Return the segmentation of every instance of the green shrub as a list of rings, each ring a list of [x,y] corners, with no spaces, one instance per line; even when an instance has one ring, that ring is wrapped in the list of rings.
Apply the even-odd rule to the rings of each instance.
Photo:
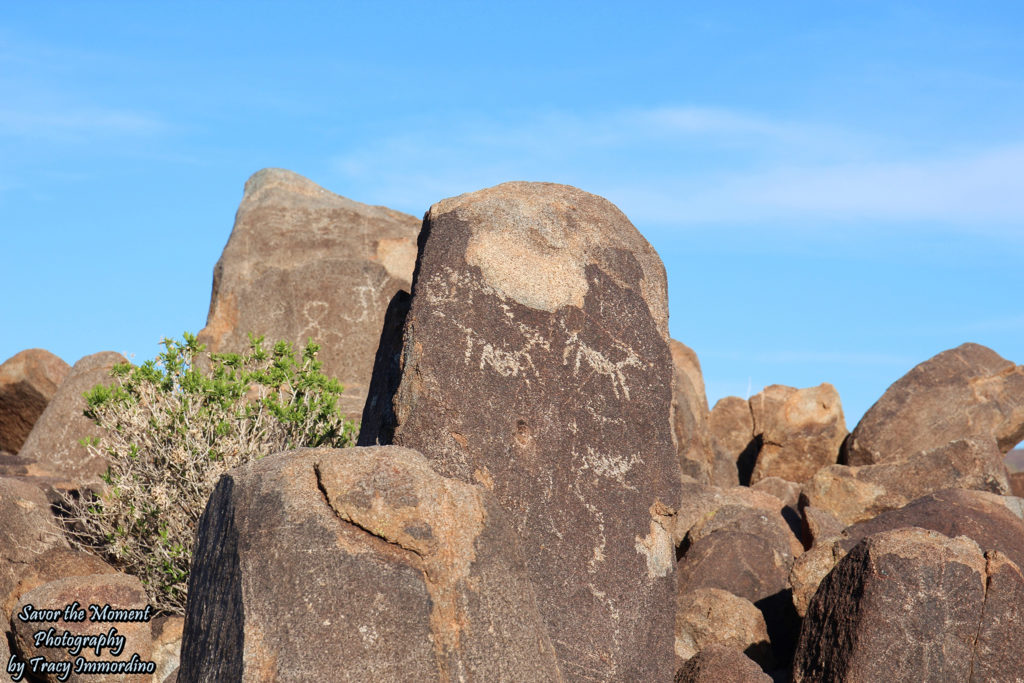
[[[306,446],[354,446],[357,425],[342,416],[336,404],[342,385],[322,374],[316,356],[319,347],[310,341],[297,361],[290,343],[278,342],[271,350],[264,347],[262,338],[250,338],[251,346],[246,354],[206,354],[194,336],[185,332],[183,341],[163,340],[165,350],[154,360],[135,367],[126,363],[112,369],[113,385],[97,386],[86,393],[88,415],[102,430],[101,438],[84,440],[91,453],[104,456],[110,464],[99,490],[66,500],[68,536],[75,546],[96,553],[121,570],[141,578],[153,605],[164,612],[183,613],[193,541],[199,518],[220,476],[235,466],[283,450]]]

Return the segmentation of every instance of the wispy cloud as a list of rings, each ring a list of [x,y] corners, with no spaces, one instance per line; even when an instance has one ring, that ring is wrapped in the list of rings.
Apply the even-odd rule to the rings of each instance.
[[[986,223],[994,231],[1010,232],[1024,226],[1024,141],[1011,140],[1002,145],[965,150],[964,145],[934,150],[927,156],[909,154],[906,145],[868,132],[762,116],[722,108],[689,106],[622,111],[592,116],[554,112],[514,121],[490,121],[466,118],[411,125],[399,135],[368,141],[331,160],[343,187],[351,187],[378,202],[405,202],[401,208],[418,212],[439,198],[511,179],[546,180],[575,184],[613,199],[636,222],[673,226],[777,222],[799,224],[872,220],[907,224],[923,221],[973,230]]]
[[[167,125],[157,117],[136,111],[91,107],[54,105],[48,108],[16,108],[0,106],[0,136],[36,137],[57,140],[85,138],[97,135],[149,135],[166,131]]]

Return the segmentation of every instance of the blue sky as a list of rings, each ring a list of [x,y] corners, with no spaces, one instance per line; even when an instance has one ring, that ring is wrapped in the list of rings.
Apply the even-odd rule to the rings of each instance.
[[[267,165],[288,168],[352,199],[419,214],[441,198],[511,180],[561,181],[607,197],[618,205],[661,253],[670,280],[670,333],[699,352],[710,400],[757,391],[767,384],[838,386],[850,428],[887,386],[918,362],[967,340],[985,344],[1011,360],[1024,363],[1024,9],[1017,3],[818,2],[651,3],[638,8],[618,3],[518,3],[496,8],[478,3],[5,3],[0,10],[0,249],[7,292],[0,306],[0,359],[38,345],[70,361],[106,348],[151,358],[161,337],[204,326],[213,267],[229,234],[245,178]]]

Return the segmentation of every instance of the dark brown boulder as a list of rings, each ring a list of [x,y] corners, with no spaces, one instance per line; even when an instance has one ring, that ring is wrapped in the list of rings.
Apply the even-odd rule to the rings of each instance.
[[[822,469],[803,487],[801,503],[831,511],[845,526],[869,519],[885,511],[900,508],[916,498],[947,488],[964,488],[1005,495],[1011,491],[995,442],[979,440],[957,440],[925,452],[916,454],[902,461],[857,467],[834,465]]]
[[[410,286],[416,251],[417,218],[390,209],[358,203],[327,191],[300,175],[280,169],[263,169],[248,179],[232,233],[216,266],[207,325],[198,336],[211,352],[245,351],[250,333],[265,335],[270,342],[284,339],[302,347],[310,337],[322,346],[319,355],[325,373],[341,380],[345,387],[341,408],[356,418],[362,411],[385,310],[393,294]]]
[[[35,423],[69,371],[69,366],[62,359],[43,349],[30,349],[18,353],[0,365],[0,451],[7,451],[12,454],[17,454]]]
[[[405,681],[561,681],[553,650],[537,608],[516,538],[502,509],[483,488],[438,476],[419,453],[398,447],[369,448],[302,450],[277,454],[235,469],[221,479],[200,521],[190,579],[179,676],[180,681],[260,680]]]
[[[794,681],[965,680],[1015,680],[1024,675],[1024,658],[1010,656],[1010,641],[1021,636],[1021,623],[1017,618],[1022,581],[1016,565],[998,560],[990,564],[975,542],[963,536],[952,539],[936,532],[915,528],[904,528],[869,536],[851,550],[827,576],[812,599],[803,626],[794,664]],[[989,653],[997,676],[979,676],[976,668],[983,650]]]
[[[838,393],[831,384],[825,383],[815,387],[800,389],[779,385],[771,385],[750,399],[754,436],[760,438],[760,447],[750,481],[751,485],[766,477],[775,476],[795,482],[803,482],[812,477],[820,468],[837,462],[840,448],[848,432],[846,426]]]
[[[973,438],[995,440],[1000,454],[1005,454],[1024,438],[1024,366],[1016,366],[984,346],[968,343],[941,353],[918,365],[887,389],[883,395],[867,412],[853,431],[843,449],[843,463],[856,466],[901,461],[919,452],[943,446],[955,440]]]
[[[26,482],[0,477],[0,600],[5,600],[23,578],[32,571],[30,567],[48,551],[56,548],[67,549],[67,543],[56,520],[51,511],[51,505],[42,490]],[[0,614],[0,620],[5,622],[10,615],[5,612]]]
[[[435,203],[424,220],[412,300],[404,325],[401,376],[395,396],[369,397],[374,406],[393,406],[392,420],[364,420],[361,445],[387,440],[425,453],[439,473],[490,488],[518,526],[540,607],[567,677],[576,680],[649,680],[671,670],[674,580],[671,516],[681,494],[670,412],[673,367],[668,343],[666,285],[663,265],[651,246],[610,202],[572,187],[538,183],[510,183]]]
[[[683,664],[677,672],[673,683],[771,683],[772,679],[753,661],[742,652],[734,647],[718,644],[709,646]]]
[[[17,604],[11,622],[15,654],[24,661],[36,657],[45,657],[48,662],[68,662],[70,674],[64,679],[54,672],[38,678],[51,683],[152,683],[153,674],[95,674],[75,671],[74,664],[79,656],[88,663],[101,661],[110,662],[151,661],[152,641],[150,622],[145,617],[147,609],[147,597],[141,582],[133,576],[117,573],[66,578],[44,584],[24,594]],[[81,652],[73,654],[66,648],[35,645],[34,634],[51,629],[55,632],[51,635],[59,639],[65,632],[71,636],[96,636],[103,634],[125,637],[123,648],[116,656],[110,649],[103,649],[99,655],[90,647],[83,647]],[[76,602],[85,613],[85,621],[54,621],[42,623],[37,621],[23,621],[20,616],[29,604],[36,610],[61,610]],[[92,621],[91,604],[101,608],[109,604],[111,610],[131,610],[144,619],[128,621]]]
[[[669,344],[673,362],[672,409],[675,440],[682,472],[702,483],[711,483],[715,478],[715,465],[709,427],[709,412],[700,365],[695,351],[671,338]]]
[[[715,454],[716,472],[721,471],[726,473],[727,477],[714,481],[715,485],[723,487],[749,484],[757,453],[760,449],[760,443],[754,437],[753,419],[748,401],[734,396],[719,399],[709,414],[709,424],[713,449]],[[735,478],[732,469],[736,468]],[[732,463],[732,468],[727,465]]]
[[[84,414],[86,403],[83,394],[99,384],[111,384],[110,370],[114,365],[128,361],[117,352],[101,352],[81,358],[71,369],[33,428],[18,455],[22,461],[35,464],[28,474],[46,475],[75,481],[82,484],[96,480],[107,469],[107,462],[101,457],[92,455],[80,441],[85,438],[99,436],[99,428]]]

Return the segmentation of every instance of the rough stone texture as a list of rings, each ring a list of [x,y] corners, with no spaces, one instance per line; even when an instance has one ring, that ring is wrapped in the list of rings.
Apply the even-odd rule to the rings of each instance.
[[[1008,474],[1008,477],[1011,490],[1014,496],[1024,496],[1024,472],[1016,472]]]
[[[709,421],[713,449],[715,453],[716,474],[720,466],[727,476],[721,479],[716,477],[715,485],[725,487],[749,483],[757,451],[760,447],[760,443],[755,443],[753,421],[749,403],[745,400],[738,397],[731,396],[720,399],[710,412]],[[737,469],[734,479],[729,463]]]
[[[751,485],[752,489],[765,492],[778,498],[787,506],[796,507],[798,503],[801,487],[798,483],[775,476],[771,476],[762,479]]]
[[[770,683],[773,679],[761,670],[756,663],[739,650],[725,645],[711,645],[683,664],[677,672],[673,683]]]
[[[844,530],[845,526],[833,513],[827,510],[807,505],[802,509],[802,538],[805,548],[810,548],[817,544],[837,536]]]
[[[153,681],[164,681],[177,671],[180,660],[180,654],[184,623],[184,618],[177,615],[167,615],[156,618],[151,624],[152,640],[153,647],[151,659],[156,665],[156,670],[153,677]]]
[[[39,469],[26,474],[40,474],[69,479],[81,483],[93,482],[106,470],[107,462],[101,457],[93,457],[78,440],[91,436],[97,436],[99,428],[83,414],[86,404],[83,394],[97,385],[111,383],[109,372],[114,365],[128,361],[120,354],[115,352],[101,352],[81,358],[71,369],[33,428],[18,454],[20,458],[35,464]]]
[[[248,348],[249,332],[264,335],[270,340],[286,339],[301,347],[310,336],[322,346],[319,355],[325,373],[341,380],[345,387],[341,409],[357,418],[363,407],[385,310],[393,294],[410,286],[416,253],[417,218],[382,207],[365,205],[328,192],[302,176],[280,169],[263,169],[248,179],[232,233],[216,266],[207,324],[198,337],[212,351],[243,351]]]
[[[865,465],[904,460],[921,451],[941,447],[954,440],[971,438],[996,440],[1000,454],[999,459],[1024,438],[1024,366],[1016,366],[985,346],[969,343],[941,353],[918,365],[887,389],[881,398],[867,411],[843,448],[843,464]]]
[[[1019,641],[1011,647],[1010,639],[1020,637],[1019,604],[1022,582],[1017,567],[997,557],[995,563],[989,563],[975,542],[963,536],[951,539],[939,533],[916,528],[905,528],[869,536],[852,549],[825,579],[809,605],[794,663],[794,681],[964,680],[1015,680],[1024,674],[1024,660],[1019,655]],[[985,652],[998,653],[991,660],[995,675],[980,676],[973,669]]]
[[[43,655],[48,661],[74,662],[79,655],[87,661],[129,661],[135,653],[140,660],[148,661],[152,648],[150,623],[143,621],[94,622],[90,620],[89,605],[110,605],[112,609],[144,610],[148,604],[143,586],[137,578],[123,574],[105,574],[67,578],[47,583],[24,594],[15,607],[15,614],[11,620],[15,654],[24,660]],[[125,636],[126,640],[123,651],[116,656],[106,649],[98,657],[93,650],[85,648],[75,656],[61,648],[34,647],[33,636],[36,632],[53,628],[55,638],[66,632],[72,635],[98,635],[116,629],[115,635]],[[81,622],[23,622],[18,617],[24,607],[30,605],[37,609],[62,609],[77,601],[86,611],[86,620]],[[66,683],[126,683],[150,683],[153,679],[151,674],[123,675],[74,673],[73,669]],[[58,674],[50,673],[39,679],[54,683],[58,682]]]
[[[1010,451],[1007,454],[1005,458],[1005,462],[1008,472],[1013,473],[1019,473],[1024,472],[1024,449],[1018,448]]]
[[[859,467],[833,465],[822,469],[803,487],[802,498],[807,504],[831,511],[843,524],[848,525],[873,517],[884,511],[899,508],[914,499],[947,488],[964,488],[1008,495],[1010,488],[995,442],[976,440],[957,440],[943,446],[911,456],[904,461]]]
[[[669,344],[673,364],[672,405],[674,432],[681,470],[685,474],[703,483],[711,483],[714,478],[715,464],[709,426],[709,412],[700,365],[696,353],[680,342],[670,338]]]
[[[985,552],[987,564],[987,584],[981,624],[975,645],[971,671],[973,681],[1024,681],[1024,657],[1021,653],[1021,644],[1024,640],[1024,577],[1019,566],[998,551]]]
[[[711,644],[725,645],[745,653],[764,668],[770,668],[773,664],[769,638],[763,615],[750,601],[723,590],[712,588],[702,588],[680,595],[678,599],[675,632],[675,652],[680,659],[688,660]]]
[[[55,548],[67,548],[67,544],[52,513],[49,501],[39,488],[27,483],[7,478],[0,478],[0,599],[6,598],[24,576],[30,572],[29,567],[49,550]],[[1,616],[5,618],[10,615],[5,612]]]
[[[483,488],[436,475],[422,455],[402,447],[302,450],[277,454],[235,469],[221,479],[200,521],[190,581],[179,677],[181,681],[261,680],[404,681],[557,681],[561,679],[553,650],[540,617],[515,536],[500,505]]]
[[[0,616],[6,619],[10,617],[22,595],[40,586],[57,580],[72,577],[119,573],[115,569],[97,557],[87,553],[71,550],[60,545],[47,550],[34,559],[31,564],[18,566],[13,586],[4,594],[0,592]]]
[[[0,365],[0,450],[16,454],[22,446],[35,423],[69,371],[69,366],[62,359],[43,349],[29,349],[18,353]]]
[[[1024,523],[1006,497],[985,492],[961,489],[948,489],[924,496],[899,509],[884,512],[873,518],[850,526],[819,544],[797,559],[790,577],[797,612],[802,615],[821,580],[845,555],[848,551],[869,535],[906,527],[917,527],[938,532],[950,538],[965,536],[976,542],[983,551],[998,550],[1006,555],[1019,566],[1024,566]]]
[[[672,364],[668,343],[665,273],[658,255],[622,214],[606,200],[567,186],[536,183],[511,183],[435,203],[425,218],[411,304],[405,321],[400,383],[394,397],[370,397],[375,406],[393,405],[393,422],[366,414],[359,442],[365,445],[386,440],[423,451],[440,473],[492,489],[513,520],[529,552],[526,560],[548,628],[567,677],[574,680],[649,680],[671,670],[674,591],[671,515],[680,498],[679,473],[670,417]]]
[[[11,654],[8,642],[7,622],[3,623],[0,623],[0,663],[3,663],[5,673],[6,671],[6,666],[11,658]]]
[[[676,513],[672,534],[673,542],[677,546],[684,542],[691,529],[714,516],[719,509],[729,506],[749,508],[755,511],[766,513],[778,523],[784,525],[788,523],[786,503],[770,493],[750,487],[740,486],[725,488],[703,485],[693,481],[685,481],[683,485],[683,494],[682,498],[685,502]],[[795,548],[802,547],[795,532],[789,545]]]
[[[815,387],[801,389],[780,385],[769,386],[749,400],[753,421],[753,434],[762,440],[750,481],[752,485],[765,477],[776,476],[795,482],[802,482],[812,477],[820,468],[837,462],[840,448],[848,432],[846,426],[838,393],[831,384],[825,383]]]

